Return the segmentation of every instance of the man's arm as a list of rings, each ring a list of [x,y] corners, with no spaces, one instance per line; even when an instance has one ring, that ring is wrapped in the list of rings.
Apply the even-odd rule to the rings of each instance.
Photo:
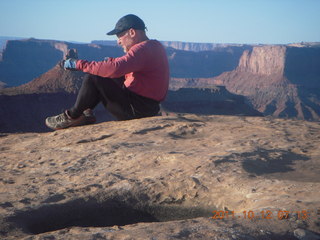
[[[76,69],[85,72],[103,77],[107,77],[116,78],[123,76],[128,73],[133,72],[139,71],[139,70],[143,69],[146,60],[145,55],[143,49],[137,47],[133,47],[127,54],[121,57],[115,58],[109,58],[105,61],[92,61],[80,60],[76,61]]]

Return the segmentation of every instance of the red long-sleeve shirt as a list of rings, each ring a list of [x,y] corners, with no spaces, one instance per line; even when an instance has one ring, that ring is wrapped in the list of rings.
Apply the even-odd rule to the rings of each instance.
[[[169,65],[165,50],[161,43],[156,40],[147,40],[132,46],[125,56],[114,58],[109,58],[105,61],[93,61],[77,60],[76,67],[78,70],[103,77],[117,78],[125,76],[125,86],[131,91],[142,96],[153,99],[157,101],[163,101],[165,98],[168,90],[169,82]]]

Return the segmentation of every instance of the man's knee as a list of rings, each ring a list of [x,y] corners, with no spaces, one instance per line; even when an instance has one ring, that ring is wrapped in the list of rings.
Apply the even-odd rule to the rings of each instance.
[[[99,80],[96,79],[99,77],[91,74],[86,74],[84,78],[84,82],[88,82],[95,83]]]
[[[108,83],[108,79],[101,77],[90,74],[86,74],[83,80],[83,81],[82,85],[88,87],[92,88],[101,89],[105,88]]]
[[[93,81],[94,78],[94,75],[88,74],[86,74],[83,79],[82,85],[86,85],[94,83],[94,79]]]
[[[97,86],[104,86],[116,84],[117,85],[120,87],[123,85],[124,79],[123,77],[119,78],[110,78],[102,77],[90,74],[87,74],[84,79],[84,81],[88,82],[89,81]]]

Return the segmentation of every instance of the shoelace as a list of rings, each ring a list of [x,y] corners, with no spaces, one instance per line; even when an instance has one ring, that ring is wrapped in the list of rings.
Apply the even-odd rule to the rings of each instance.
[[[58,115],[56,119],[58,121],[56,122],[61,122],[65,121],[66,118],[65,113],[61,113],[63,114]]]

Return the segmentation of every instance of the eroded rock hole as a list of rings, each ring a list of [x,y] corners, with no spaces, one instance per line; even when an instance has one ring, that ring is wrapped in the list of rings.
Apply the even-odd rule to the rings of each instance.
[[[10,217],[9,221],[17,228],[28,234],[38,234],[62,229],[74,226],[83,227],[107,227],[116,225],[120,226],[142,222],[160,222],[193,218],[200,217],[208,217],[212,215],[212,209],[194,208],[187,208],[179,206],[147,205],[132,204],[111,199],[102,202],[95,199],[86,200],[84,199],[78,199],[66,203],[41,206],[39,208],[30,210],[17,212],[15,216]]]

